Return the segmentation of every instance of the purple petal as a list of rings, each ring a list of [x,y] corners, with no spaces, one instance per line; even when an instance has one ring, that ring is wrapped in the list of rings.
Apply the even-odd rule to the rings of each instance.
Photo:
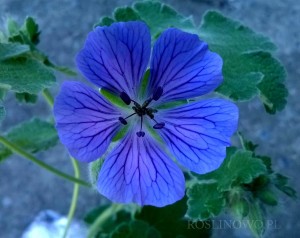
[[[165,31],[158,39],[154,46],[151,62],[151,73],[148,91],[150,97],[159,87],[163,87],[163,93],[159,101],[160,102],[187,99],[205,94],[215,89],[222,81],[222,58],[217,54],[209,51],[207,44],[199,39],[198,35],[183,32],[177,29],[172,28]]]
[[[111,152],[105,160],[100,172],[97,185],[99,192],[114,202],[123,203],[136,203],[140,205],[151,205],[161,207],[175,202],[184,196],[185,184],[183,173],[169,157],[160,149],[158,144],[152,139],[148,132],[142,137],[138,137],[132,129],[127,136],[123,138],[119,145]]]
[[[238,122],[238,108],[232,103],[228,101],[220,99],[210,99],[181,106],[174,109],[161,110],[157,113],[156,120],[166,123],[163,129],[157,131],[168,145],[171,151],[180,163],[192,171],[202,174],[215,170],[221,165],[226,155],[226,147],[230,145],[230,136],[236,131]]]
[[[142,77],[146,69],[150,57],[151,41],[150,33],[146,24],[139,22],[122,22],[118,23],[115,23],[108,27],[96,27],[93,32],[89,33],[84,47],[77,56],[77,64],[80,70],[85,76],[85,77],[98,86],[105,88],[117,94],[124,92],[128,94],[131,98],[136,98],[138,88]]]
[[[68,149],[71,155],[80,161],[89,162],[97,159],[102,156],[107,149],[113,137],[121,126],[118,119],[121,114],[115,107],[106,100],[97,92],[93,90],[81,83],[77,82],[66,82],[62,85],[61,90],[54,103],[54,114],[56,122],[56,126],[61,141]]]

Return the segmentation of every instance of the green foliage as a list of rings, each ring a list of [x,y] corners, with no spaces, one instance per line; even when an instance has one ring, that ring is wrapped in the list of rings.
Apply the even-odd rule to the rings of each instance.
[[[144,238],[157,238],[161,237],[158,231],[154,228],[150,226],[146,223],[142,221],[134,220],[130,222],[125,222],[121,224],[112,232],[110,237],[113,238],[133,238],[137,237]]]
[[[38,99],[38,96],[36,94],[32,94],[28,93],[24,92],[26,93],[16,93],[15,95],[18,101],[22,103],[24,102],[27,103],[36,103]]]
[[[197,178],[196,182],[191,185],[187,192],[188,198],[188,210],[187,215],[194,220],[203,220],[211,218],[219,214],[226,205],[225,200],[228,194],[227,193],[243,185],[251,182],[260,175],[266,172],[265,166],[261,160],[257,158],[255,158],[251,152],[242,150],[237,150],[234,148],[228,148],[227,156],[223,163],[218,170],[204,175],[193,175]]]
[[[99,216],[101,214],[108,208],[111,206],[108,203],[107,205],[103,205],[96,207],[91,210],[84,216],[83,220],[88,224],[93,224],[95,221]]]
[[[255,236],[261,237],[265,230],[265,212],[267,206],[272,207],[278,205],[280,192],[296,199],[296,191],[288,185],[288,178],[283,175],[273,171],[270,157],[256,154],[257,145],[246,139],[240,134],[242,148],[232,147],[227,148],[227,155],[222,165],[217,170],[207,174],[199,175],[185,171],[187,183],[187,193],[183,199],[171,205],[161,208],[146,206],[141,208],[117,205],[103,205],[92,210],[85,216],[84,220],[91,228],[89,238],[100,237],[184,237],[190,238],[203,237],[211,237],[211,219],[227,209],[237,218],[262,222],[249,224],[250,228]],[[205,14],[200,27],[195,26],[192,18],[183,16],[172,8],[160,2],[150,1],[141,1],[129,6],[116,9],[111,17],[104,17],[95,25],[108,26],[115,22],[133,21],[140,20],[148,24],[153,41],[164,31],[171,26],[199,35],[201,39],[207,42],[211,50],[221,55],[224,63],[223,72],[225,82],[215,91],[236,101],[247,101],[259,96],[268,113],[274,113],[283,109],[286,103],[287,91],[284,84],[286,73],[280,62],[272,56],[276,48],[268,38],[256,33],[247,27],[214,11],[210,11]],[[40,33],[39,26],[32,17],[27,17],[24,23],[20,26],[12,19],[7,20],[7,32],[0,32],[0,123],[6,114],[3,103],[6,93],[10,90],[15,91],[18,101],[35,103],[39,92],[55,84],[54,70],[70,75],[77,75],[73,71],[65,67],[58,66],[51,62],[45,53],[38,51],[38,46]],[[4,136],[17,146],[31,153],[49,149],[59,141],[53,124],[39,119],[32,119],[10,129]],[[100,158],[90,164],[90,175],[91,183],[95,186],[105,157],[116,146],[118,141],[126,134],[128,127],[124,128],[116,135],[106,153]],[[128,107],[118,96],[102,88],[99,92],[107,99],[118,107],[124,108]],[[149,68],[142,79],[140,97],[145,95],[150,73]],[[0,162],[13,153],[0,144]],[[165,105],[164,109],[187,103],[186,99]],[[155,138],[157,134],[151,126],[150,132]]]
[[[265,220],[263,212],[258,202],[251,202],[250,205],[249,214],[247,218],[249,221],[249,227],[255,237],[262,237],[265,231]]]
[[[15,58],[0,62],[0,82],[6,84],[10,86],[12,91],[23,93],[21,92],[25,92],[35,94],[46,88],[53,86],[55,82],[55,78],[52,72],[44,65],[38,61],[28,58],[19,58]]]
[[[127,211],[125,206],[123,206],[123,209],[119,209],[122,207],[117,205],[120,208],[116,208],[116,205],[112,205],[110,204],[108,205],[102,205],[93,209],[86,214],[84,218],[84,221],[93,228],[93,232],[90,232],[88,236],[90,238],[99,238],[110,237],[113,232],[122,224],[126,223],[128,224],[132,221],[132,217],[130,213]]]
[[[151,33],[153,39],[156,39],[162,31],[166,30],[167,28],[174,27],[182,29],[186,31],[193,32],[197,31],[191,17],[187,18],[181,15],[169,6],[160,2],[152,1],[144,1],[135,3],[132,7],[125,7],[117,8],[114,13],[112,18],[108,17],[103,18],[94,26],[99,26],[110,25],[114,22],[127,21],[133,21],[140,20],[145,22],[149,26]]]
[[[22,45],[18,43],[0,43],[0,61],[6,60],[11,58],[19,56],[30,51],[30,49],[28,45]]]
[[[0,102],[0,124],[3,119],[4,119],[5,115],[5,109],[3,105],[2,104],[1,99]]]
[[[159,231],[162,237],[185,237],[189,238],[198,237],[209,237],[211,233],[210,227],[205,227],[200,221],[195,224],[200,229],[191,229],[190,225],[191,221],[185,218],[185,214],[187,209],[187,197],[184,197],[183,199],[171,205],[161,208],[150,206],[144,206],[139,213],[136,214],[136,219],[142,220],[148,223]]]
[[[202,24],[199,30],[200,37],[207,42],[211,50],[220,54],[223,59],[223,68],[224,82],[216,91],[235,100],[244,101],[252,98],[258,95],[264,105],[268,113],[273,113],[283,109],[286,103],[287,91],[284,82],[286,75],[285,70],[278,60],[273,57],[271,53],[276,49],[275,45],[267,38],[254,32],[249,28],[244,26],[240,23],[232,20],[214,11],[209,11],[204,15]]]
[[[235,150],[235,148],[228,148],[227,156],[222,164],[219,169],[210,173],[202,175],[195,175],[199,180],[210,181],[217,181],[217,186],[218,190],[223,191],[227,191],[237,185],[241,184],[250,183],[253,179],[266,172],[266,168],[264,164],[259,158],[253,157],[253,153],[249,151],[241,150]]]
[[[25,34],[27,34],[27,36],[32,43],[36,45],[37,44],[39,43],[39,36],[40,34],[38,25],[32,17],[27,17],[25,21],[24,26],[23,26]]]
[[[34,153],[44,150],[46,150],[51,147],[55,146],[58,141],[57,133],[54,127],[51,123],[44,121],[40,119],[34,118],[34,119],[22,123],[10,129],[5,135],[7,139],[15,144],[19,147],[29,152]],[[1,145],[0,146],[0,161],[3,160],[12,154],[10,150]]]
[[[275,173],[277,174],[274,174],[274,179],[273,177],[274,183],[275,185],[277,189],[278,189],[284,193],[288,196],[295,199],[296,198],[297,198],[296,192],[292,187],[288,186],[288,177],[285,176],[279,173]]]
[[[45,54],[39,51],[36,47],[39,41],[39,37],[40,33],[38,25],[32,17],[27,17],[23,25],[19,26],[13,19],[8,19],[7,24],[7,32],[3,35],[4,39],[0,43],[0,88],[3,88],[3,85],[10,90],[20,93],[28,93],[25,95],[17,95],[17,98],[27,102],[34,102],[34,96],[28,97],[29,94],[36,94],[46,88],[53,86],[55,82],[54,70],[69,74],[74,75],[74,72],[67,68],[58,66],[52,63]]]
[[[218,215],[222,210],[225,206],[225,198],[222,192],[218,192],[218,183],[211,183],[197,183],[193,185],[189,188],[187,192],[187,196],[189,197],[188,202],[188,209],[187,214],[191,219],[196,220],[204,220],[209,219]]]

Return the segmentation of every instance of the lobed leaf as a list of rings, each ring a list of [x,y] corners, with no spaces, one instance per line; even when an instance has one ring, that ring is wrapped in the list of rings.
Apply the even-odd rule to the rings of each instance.
[[[6,60],[11,58],[19,56],[30,51],[30,49],[28,45],[22,45],[18,43],[0,43],[0,61]]]
[[[256,96],[258,96],[264,105],[267,112],[274,113],[283,109],[286,103],[286,99],[288,92],[284,84],[286,73],[281,63],[272,56],[272,52],[277,48],[268,38],[256,33],[249,28],[236,21],[226,17],[215,11],[209,11],[204,15],[202,24],[199,30],[200,38],[207,42],[211,50],[220,54],[223,59],[223,70],[224,82],[216,91],[237,101],[249,100]]]
[[[13,59],[9,59],[5,61],[0,62],[0,83],[5,84],[10,86],[13,91],[21,93],[25,92],[33,94],[37,94],[40,91],[51,86],[55,83],[55,76],[51,70],[41,63],[33,59],[19,58],[15,58]]]
[[[5,135],[6,138],[21,148],[32,153],[35,153],[40,151],[49,149],[51,147],[55,146],[58,141],[57,133],[54,127],[51,123],[44,121],[40,119],[35,118],[29,121],[26,121],[10,129]],[[11,151],[2,145],[0,145],[0,161],[10,156],[12,153]]]
[[[141,2],[137,2],[130,7],[125,7],[117,8],[114,13],[113,18],[109,17],[105,17],[100,20],[95,26],[108,26],[117,21],[118,22],[134,21],[139,20],[143,21],[149,26],[153,40],[159,36],[161,32],[171,27],[175,27],[183,30],[189,32],[196,32],[194,24],[191,17],[185,17],[181,15],[175,10],[171,7],[163,3],[156,1],[143,1]]]
[[[222,192],[219,192],[217,188],[218,187],[217,183],[196,183],[189,188],[187,192],[188,200],[188,207],[187,214],[191,219],[196,220],[204,220],[209,219],[218,215],[222,210],[225,206],[225,198]]]

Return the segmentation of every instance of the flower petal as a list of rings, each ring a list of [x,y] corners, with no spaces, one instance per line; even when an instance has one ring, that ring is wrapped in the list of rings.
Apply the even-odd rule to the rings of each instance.
[[[171,151],[180,163],[192,171],[202,174],[215,170],[221,165],[226,155],[226,146],[230,146],[230,136],[236,131],[238,122],[238,108],[232,103],[228,101],[220,99],[212,99],[188,104],[173,109],[161,110],[157,113],[156,120],[166,123],[163,129],[157,131],[168,145]]]
[[[217,54],[209,51],[208,46],[205,42],[201,41],[197,35],[184,32],[174,28],[172,28],[165,31],[158,39],[154,46],[151,62],[151,73],[148,91],[148,96],[150,96],[161,86],[164,92],[159,100],[159,102],[171,101],[191,98],[205,94],[215,89],[222,81],[222,58]]]
[[[76,60],[78,67],[85,77],[98,86],[105,88],[116,94],[123,92],[127,93],[131,98],[136,98],[139,85],[142,77],[146,69],[150,57],[151,43],[151,37],[147,25],[141,22],[122,22],[118,23],[115,23],[108,27],[96,27],[93,32],[89,33],[84,47],[77,56]]]
[[[60,93],[57,97],[54,104],[54,114],[56,122],[56,127],[61,141],[68,149],[71,155],[80,161],[89,162],[97,159],[102,156],[107,149],[110,143],[112,138],[117,132],[121,125],[118,118],[121,114],[115,107],[106,100],[97,92],[93,90],[81,83],[77,82],[67,82],[62,85]]]
[[[123,203],[136,203],[140,205],[151,205],[161,207],[175,202],[184,196],[185,184],[183,173],[171,159],[167,157],[165,153],[160,149],[158,145],[147,132],[144,137],[138,137],[132,129],[115,149],[111,152],[105,160],[100,172],[97,185],[99,192],[114,202]]]

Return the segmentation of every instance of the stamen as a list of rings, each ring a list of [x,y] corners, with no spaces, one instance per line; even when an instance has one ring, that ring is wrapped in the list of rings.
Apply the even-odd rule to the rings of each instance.
[[[127,125],[127,121],[122,117],[119,117],[119,121],[124,125]]]
[[[120,94],[120,98],[124,101],[123,102],[128,105],[130,104],[132,100],[130,98],[127,93],[123,92]]]
[[[124,118],[123,117],[119,117],[119,121],[124,125],[128,125],[127,124],[126,118],[127,119],[136,114],[137,113],[132,113],[132,114]]]
[[[136,133],[138,137],[144,137],[145,136],[145,132],[142,131],[143,120],[143,116],[141,116],[141,122],[140,127],[140,131]]]
[[[165,123],[163,122],[159,123],[158,123],[153,126],[154,129],[162,129],[165,125]]]
[[[141,131],[140,131],[136,133],[138,137],[144,137],[145,136],[145,132]]]
[[[151,103],[152,99],[153,98],[151,98],[147,100],[142,104],[142,108],[147,108],[150,103]]]
[[[155,120],[154,118],[153,113],[152,115],[147,115],[156,123],[153,127],[155,129],[162,129],[165,125],[165,123],[163,122],[160,123]],[[152,118],[151,116],[152,116],[153,116]]]
[[[125,119],[129,118],[137,113],[135,112],[131,114],[125,118]]]
[[[158,87],[153,95],[152,99],[156,101],[162,96],[163,92],[163,88],[162,87]]]

